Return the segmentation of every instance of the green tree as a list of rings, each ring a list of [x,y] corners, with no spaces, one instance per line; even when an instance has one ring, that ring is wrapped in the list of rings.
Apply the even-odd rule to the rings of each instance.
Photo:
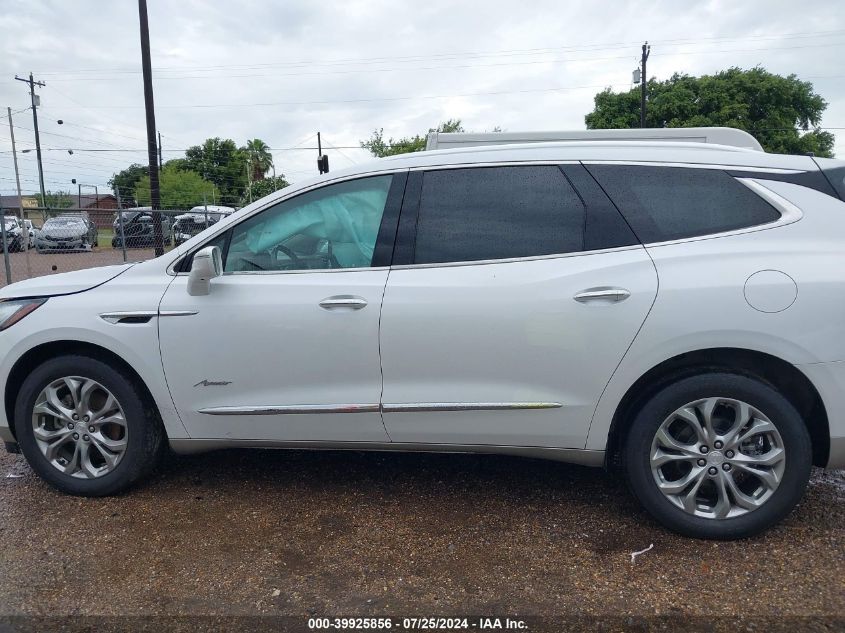
[[[184,158],[176,158],[165,161],[163,167],[166,168],[171,168],[183,171],[191,170],[189,162]]]
[[[77,195],[70,192],[56,191],[58,192],[48,191],[45,194],[45,202],[47,207],[53,209],[57,209],[75,207],[77,204]]]
[[[651,127],[688,127],[725,126],[744,130],[756,137],[767,152],[798,154],[812,152],[818,156],[831,157],[834,144],[834,135],[820,128],[821,117],[828,104],[822,97],[814,92],[812,83],[800,81],[794,74],[785,77],[769,73],[759,66],[748,70],[732,68],[716,74],[697,77],[677,73],[665,81],[649,80],[646,126]],[[615,93],[608,89],[595,95],[595,109],[584,118],[588,129],[639,128],[640,106],[640,88],[635,88],[625,92]]]
[[[266,174],[273,166],[273,158],[268,145],[260,139],[256,139],[248,140],[245,146],[241,148],[241,152],[245,155],[251,170],[251,180],[254,182],[263,180]]]
[[[375,157],[382,157],[406,153],[421,151],[425,149],[426,141],[426,136],[416,135],[412,137],[384,140],[383,128],[374,131],[369,139],[360,143],[361,147],[367,150]],[[430,128],[428,132],[465,132],[460,119],[450,119],[435,128]]]
[[[114,174],[108,182],[116,197],[119,196],[124,206],[132,206],[135,199],[135,189],[138,182],[142,177],[149,175],[149,167],[144,165],[134,163],[120,172]]]
[[[221,199],[220,192],[213,182],[203,179],[197,172],[180,170],[170,166],[165,166],[160,174],[160,187],[161,207],[165,209],[186,209],[208,202]],[[136,196],[140,206],[150,206],[151,202],[149,176],[143,176],[136,186]]]
[[[246,205],[251,201],[255,201],[289,185],[284,175],[276,175],[278,176],[266,178],[252,182],[248,187],[241,202],[242,205]]]
[[[198,174],[203,178],[215,184],[220,193],[220,200],[222,204],[235,206],[243,196],[247,185],[247,160],[246,156],[231,139],[222,139],[216,137],[208,139],[201,145],[191,147],[186,150],[185,159],[185,166]]]

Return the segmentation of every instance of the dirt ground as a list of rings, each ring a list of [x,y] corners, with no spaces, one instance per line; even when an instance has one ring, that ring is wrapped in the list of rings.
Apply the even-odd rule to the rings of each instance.
[[[36,477],[21,456],[0,453],[0,616],[183,616],[182,620],[159,619],[157,629],[185,625],[185,630],[220,621],[207,616],[236,617],[215,630],[248,629],[237,616],[292,616],[284,620],[253,620],[279,630],[308,630],[308,617],[363,616],[479,616],[528,618],[529,630],[832,630],[845,628],[845,473],[816,471],[803,502],[785,522],[762,536],[738,542],[708,542],[681,538],[659,527],[641,510],[622,483],[600,470],[512,457],[341,452],[233,450],[188,457],[170,456],[153,478],[120,497],[97,499],[76,498],[56,493]],[[0,630],[25,630],[28,620],[0,620]],[[654,547],[632,559],[631,553]]]

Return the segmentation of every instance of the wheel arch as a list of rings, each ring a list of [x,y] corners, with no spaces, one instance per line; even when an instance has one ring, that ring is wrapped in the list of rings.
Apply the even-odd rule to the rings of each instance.
[[[80,355],[105,362],[136,382],[139,386],[145,407],[156,417],[166,437],[167,431],[162,421],[158,406],[147,384],[134,368],[115,352],[94,343],[70,340],[58,340],[42,343],[32,348],[22,355],[13,365],[6,382],[3,404],[10,430],[15,437],[15,402],[20,389],[25,379],[34,369],[47,360],[63,355]]]
[[[657,392],[672,382],[685,377],[709,371],[724,371],[746,375],[766,382],[785,396],[794,405],[807,427],[812,442],[813,464],[822,467],[827,464],[830,448],[830,433],[827,413],[822,398],[809,378],[792,364],[780,358],[763,352],[738,348],[710,348],[683,353],[663,361],[646,372],[629,387],[617,406],[611,422],[607,440],[606,465],[613,470],[619,467],[620,455],[633,415]]]

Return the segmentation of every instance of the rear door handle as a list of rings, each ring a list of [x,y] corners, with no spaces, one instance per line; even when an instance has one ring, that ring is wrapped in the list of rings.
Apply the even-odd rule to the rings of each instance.
[[[578,293],[573,298],[577,301],[582,303],[593,302],[598,302],[615,303],[620,302],[628,298],[631,294],[627,289],[615,287],[603,287],[588,289]]]
[[[358,310],[362,309],[368,305],[368,303],[363,297],[348,295],[338,295],[326,298],[319,302],[319,306],[324,309],[329,310],[347,308],[347,309]]]

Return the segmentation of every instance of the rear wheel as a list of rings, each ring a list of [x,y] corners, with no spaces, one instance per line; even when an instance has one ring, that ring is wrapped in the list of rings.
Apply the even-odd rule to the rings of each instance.
[[[684,535],[702,538],[730,539],[746,537],[767,529],[785,517],[799,501],[807,484],[811,465],[811,444],[805,424],[790,402],[767,383],[747,376],[713,372],[683,379],[663,389],[644,405],[633,420],[624,450],[625,467],[633,492],[651,514],[667,527]]]
[[[159,421],[147,412],[138,387],[132,380],[101,361],[83,356],[63,356],[46,362],[34,370],[24,382],[17,398],[15,412],[16,431],[21,449],[34,470],[51,485],[66,493],[85,496],[102,496],[116,493],[128,487],[152,470],[162,449],[163,433]]]

